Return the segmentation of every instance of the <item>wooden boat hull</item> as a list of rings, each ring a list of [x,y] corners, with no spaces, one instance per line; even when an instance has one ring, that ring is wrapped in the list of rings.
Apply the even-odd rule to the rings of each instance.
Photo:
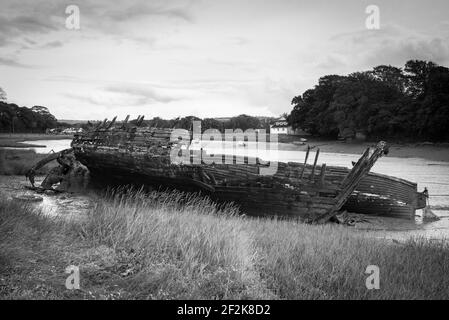
[[[189,180],[184,180],[179,177],[172,178],[165,175],[161,176],[150,170],[145,170],[145,165],[135,166],[139,159],[135,157],[128,159],[123,155],[118,158],[110,154],[96,153],[87,154],[78,154],[78,159],[90,169],[92,175],[96,177],[96,181],[103,180],[111,184],[115,182],[148,185],[155,187],[175,188],[186,191],[203,192],[215,200],[220,201],[232,201],[240,204],[243,211],[252,215],[274,215],[291,217],[299,214],[307,217],[307,211],[315,207],[321,213],[335,203],[331,198],[322,197],[315,199],[316,203],[304,196],[298,201],[297,194],[289,189],[281,190],[273,190],[273,188],[251,188],[251,186],[215,186],[215,192],[211,192]],[[370,173],[361,180],[354,192],[350,196],[342,209],[351,212],[373,215],[406,218],[413,218],[417,209],[424,208],[426,204],[424,196],[417,191],[417,185],[409,181],[375,173]],[[336,183],[340,183],[349,172],[348,168],[345,174],[338,175],[333,178]],[[328,166],[329,178],[332,178],[333,169],[338,167]],[[303,167],[297,164],[296,172],[300,172]],[[305,177],[309,176],[311,169],[307,167]],[[266,203],[260,201],[260,199],[269,199]],[[322,173],[317,169],[317,177]],[[328,193],[337,188],[333,187]],[[280,193],[284,197],[278,197]]]
[[[175,164],[171,161],[170,153],[177,143],[171,141],[172,129],[140,128],[100,128],[75,137],[72,144],[76,158],[89,169],[96,179],[111,180],[164,187],[170,187],[191,191],[200,191],[209,195],[217,201],[234,201],[248,214],[294,217],[306,221],[313,221],[324,215],[328,217],[338,210],[350,199],[346,208],[351,211],[365,213],[374,211],[378,203],[373,197],[371,209],[367,210],[366,201],[358,205],[360,197],[354,198],[355,194],[374,192],[392,191],[396,190],[394,185],[389,189],[384,186],[395,180],[390,177],[367,174],[372,165],[384,153],[385,143],[380,143],[373,154],[366,151],[359,161],[352,169],[328,166],[306,165],[298,163],[288,163],[278,162],[275,173],[268,177],[261,176],[261,170],[268,165],[257,159],[245,158],[245,163],[237,163],[235,158],[231,164],[221,163],[206,164],[203,160],[203,153],[197,154],[191,151],[190,161]],[[405,203],[415,210],[416,206],[416,184],[400,182],[397,197],[406,199]]]
[[[139,153],[119,152],[111,152],[101,147],[93,147],[89,152],[85,146],[82,152],[75,147],[75,153],[78,160],[89,168],[93,180],[108,184],[124,184],[145,185],[160,189],[169,188],[192,192],[200,192],[219,202],[233,202],[240,207],[245,214],[256,216],[272,216],[285,217],[308,221],[330,210],[335,203],[336,191],[327,196],[319,196],[306,191],[302,193],[296,188],[292,188],[279,183],[263,183],[257,173],[257,167],[246,165],[235,165],[193,166],[188,165],[181,167],[167,163],[156,167],[155,163],[161,158],[153,159],[147,155]],[[207,174],[212,175],[221,182],[213,186],[190,178],[199,168]],[[233,171],[245,170],[245,177],[225,180],[220,175],[224,171]],[[314,189],[318,192],[321,188],[309,185],[304,185],[304,190]],[[322,187],[322,191],[326,191],[326,187]]]
[[[374,173],[369,173],[360,183],[353,194],[349,197],[343,209],[348,211],[366,214],[414,219],[416,209],[423,209],[426,205],[426,194],[417,191],[417,184],[409,181],[385,175]]]

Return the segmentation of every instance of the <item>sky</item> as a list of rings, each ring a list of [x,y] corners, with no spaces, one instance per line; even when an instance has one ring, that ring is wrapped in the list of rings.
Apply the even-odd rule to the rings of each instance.
[[[313,1],[293,0],[129,0],[125,1],[85,0],[60,1],[50,0],[0,0],[0,86],[7,93],[8,101],[23,106],[44,105],[59,119],[89,120],[143,115],[147,118],[158,116],[164,118],[192,115],[200,117],[224,117],[246,114],[257,116],[276,116],[291,111],[291,99],[316,85],[320,76],[331,74],[344,74],[366,70],[381,64],[403,66],[408,59],[422,59],[449,66],[449,2],[445,0],[368,0]],[[376,5],[379,9],[379,29],[368,29],[365,22],[371,13],[365,13],[368,5]],[[73,22],[71,12],[65,13],[68,5],[76,5],[79,9],[80,29],[67,28],[66,21]]]

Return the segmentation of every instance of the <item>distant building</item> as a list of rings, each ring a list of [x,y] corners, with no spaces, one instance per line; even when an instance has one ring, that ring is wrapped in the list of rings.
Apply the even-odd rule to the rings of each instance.
[[[78,133],[82,133],[84,130],[81,128],[69,128],[65,129],[60,133],[70,135]]]
[[[273,122],[274,123],[270,124],[270,133],[273,134],[288,134],[290,128],[291,131],[291,127],[288,124],[285,118],[281,117]]]
[[[50,128],[46,129],[46,134],[58,134],[61,130],[57,128],[48,129]]]
[[[280,117],[282,118],[277,119],[271,124],[270,125],[270,133],[273,134],[297,135],[307,135],[307,133],[300,129],[298,129],[294,130],[290,124],[289,126],[287,121],[284,117]]]

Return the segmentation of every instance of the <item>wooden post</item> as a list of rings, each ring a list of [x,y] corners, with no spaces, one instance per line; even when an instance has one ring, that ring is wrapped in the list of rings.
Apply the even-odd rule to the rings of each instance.
[[[369,154],[370,148],[368,147],[365,151],[363,155],[362,155],[354,166],[353,169],[360,166],[361,164],[362,163],[367,161]],[[343,187],[346,185],[347,181],[350,181],[355,173],[355,170],[351,170],[348,174],[343,181],[341,185]]]
[[[302,179],[304,174],[305,169],[309,155],[310,149],[310,145],[308,145],[308,146],[305,158],[304,163],[300,177],[300,179]]]
[[[320,178],[320,184],[323,185],[325,180],[325,177],[326,165],[324,162],[321,167]]]
[[[95,131],[99,129],[102,123],[100,120],[99,123],[94,127],[93,131]]]
[[[109,119],[105,118],[102,123],[101,122],[97,129],[103,128],[107,122],[107,120]]]
[[[144,115],[142,115],[137,121],[137,126],[140,127],[144,119]]]
[[[318,147],[315,157],[314,164],[312,170],[312,172],[310,177],[310,181],[312,181],[314,177],[315,170],[319,156],[320,150]]]
[[[323,223],[325,222],[338,213],[338,211],[344,204],[355,189],[363,177],[367,174],[378,159],[383,155],[388,153],[388,147],[385,141],[380,141],[376,146],[376,148],[372,155],[367,160],[366,158],[369,153],[365,151],[364,154],[353,168],[348,176],[352,177],[346,181],[336,199],[336,202],[330,210],[324,214],[315,218],[313,222],[318,223]],[[365,159],[362,161],[360,160]]]
[[[110,129],[115,122],[117,118],[117,117],[116,115],[108,125],[106,128],[106,130]]]
[[[124,121],[123,120],[123,125],[126,125],[129,119],[130,115],[127,115]]]

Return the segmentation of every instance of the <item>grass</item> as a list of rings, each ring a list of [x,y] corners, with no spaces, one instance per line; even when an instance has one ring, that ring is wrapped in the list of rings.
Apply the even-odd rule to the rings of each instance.
[[[23,175],[34,165],[40,160],[48,156],[44,154],[38,154],[33,150],[24,150],[2,149],[0,147],[0,175]],[[45,174],[52,168],[58,164],[54,162],[46,165],[37,171],[36,175],[41,175]]]
[[[238,210],[231,205],[219,206],[204,198],[177,192],[163,193],[121,189],[97,197],[94,206],[86,216],[78,220],[64,221],[42,216],[39,211],[4,199],[0,200],[0,298],[57,298],[120,299],[400,299],[449,299],[449,246],[447,242],[437,242],[424,239],[412,239],[402,244],[364,237],[348,228],[334,225],[312,226],[289,221],[247,218],[238,214]],[[64,289],[65,267],[71,264],[79,265],[81,275],[81,290],[71,291]],[[377,265],[380,269],[380,290],[367,290],[364,283],[368,275],[364,273],[368,265]],[[31,266],[26,261],[36,261]]]
[[[59,284],[64,280],[64,275],[60,275],[59,270],[62,266],[56,250],[52,250],[59,245],[63,245],[58,234],[61,224],[54,220],[42,215],[40,211],[28,206],[0,198],[0,299],[55,299],[64,297],[64,292]]]

